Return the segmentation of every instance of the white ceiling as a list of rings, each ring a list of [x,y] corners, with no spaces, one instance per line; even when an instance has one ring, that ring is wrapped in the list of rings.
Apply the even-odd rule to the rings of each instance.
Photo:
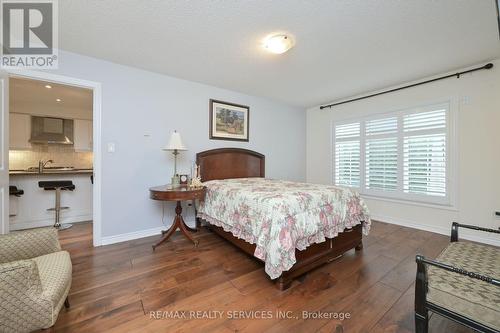
[[[198,82],[274,99],[296,106],[307,107],[344,97],[445,72],[500,57],[500,45],[494,0],[357,0],[217,1],[195,0],[190,1],[112,0],[59,0],[60,29],[60,47],[70,51]],[[289,32],[295,36],[296,46],[285,55],[268,54],[259,46],[261,39],[271,32]]]
[[[9,80],[10,102],[12,107],[11,112],[19,112],[16,107],[20,106],[29,107],[30,109],[51,110],[79,109],[88,113],[91,118],[93,107],[93,94],[92,90],[71,86],[36,80],[17,78],[12,78]],[[49,89],[44,86],[49,84],[52,88]],[[62,101],[57,102],[58,98]],[[22,111],[27,110],[24,107]]]

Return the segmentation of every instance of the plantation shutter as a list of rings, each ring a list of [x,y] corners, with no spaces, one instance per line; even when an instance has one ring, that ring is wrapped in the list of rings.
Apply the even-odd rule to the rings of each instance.
[[[403,110],[352,120],[348,123],[333,124],[334,183],[342,186],[356,187],[362,195],[450,206],[454,205],[453,184],[449,177],[457,177],[449,165],[454,156],[453,151],[450,151],[450,144],[454,144],[453,114],[450,113],[450,102],[437,104]]]
[[[356,187],[360,187],[360,122],[345,124],[335,126],[335,184],[343,186]]]
[[[365,161],[366,169],[365,183],[366,189],[390,191],[397,191],[398,171],[398,143],[397,128],[398,124],[397,117],[388,117],[380,119],[366,121],[365,126],[365,136],[366,140],[365,153]]]
[[[446,190],[447,151],[446,118],[446,108],[442,107],[431,111],[408,114],[403,117],[404,142],[403,147],[404,154],[403,173],[403,189],[405,193],[411,193],[445,197],[447,195]]]

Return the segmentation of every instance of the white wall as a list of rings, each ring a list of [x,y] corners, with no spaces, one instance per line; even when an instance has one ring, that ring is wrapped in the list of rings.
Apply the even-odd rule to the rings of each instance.
[[[453,78],[409,89],[339,106],[329,109],[320,110],[318,106],[307,110],[307,139],[306,148],[307,152],[306,165],[308,182],[325,183],[332,183],[331,138],[332,121],[341,120],[402,109],[446,99],[450,99],[457,115],[458,145],[458,165],[454,166],[458,172],[456,184],[457,210],[428,207],[405,203],[396,203],[383,200],[366,199],[374,219],[420,228],[449,235],[452,221],[479,225],[497,229],[500,225],[500,220],[493,215],[495,210],[500,212],[500,60],[496,60],[494,69],[487,71],[481,71],[465,75],[459,79]],[[472,239],[492,243],[500,244],[497,235],[473,232],[461,231],[460,235]]]
[[[178,130],[189,150],[180,154],[178,172],[189,174],[190,161],[194,161],[196,152],[221,147],[239,147],[255,150],[266,155],[266,177],[305,181],[305,114],[304,110],[260,98],[149,72],[96,59],[60,51],[58,70],[50,72],[61,75],[102,83],[102,236],[107,237],[160,227],[162,223],[162,204],[149,199],[148,187],[168,183],[173,172],[173,159],[171,154],[161,150],[174,130]],[[210,98],[243,104],[250,106],[250,142],[246,143],[208,139],[209,103]],[[169,225],[173,219],[173,204],[166,207],[165,224]],[[116,153],[106,153],[106,145],[111,142],[116,144]]]

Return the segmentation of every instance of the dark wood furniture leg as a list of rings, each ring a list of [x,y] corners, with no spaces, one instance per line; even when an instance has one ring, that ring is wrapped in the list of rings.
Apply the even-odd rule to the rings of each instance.
[[[289,288],[291,285],[293,281],[293,279],[285,276],[281,276],[278,278],[277,285],[278,289],[281,291],[283,291]]]
[[[177,201],[175,210],[176,214],[174,221],[172,225],[168,231],[162,231],[162,237],[157,243],[152,246],[154,251],[157,246],[158,246],[170,238],[175,231],[179,228],[185,237],[194,243],[195,247],[198,245],[198,241],[193,238],[190,233],[181,215],[182,211],[181,201]]]
[[[66,309],[70,308],[69,298],[67,296],[64,303],[64,305]]]
[[[417,268],[415,288],[415,333],[428,333],[428,319],[429,321],[428,311],[426,307],[427,279],[427,272],[426,267],[422,260],[424,258],[419,255],[416,256]]]

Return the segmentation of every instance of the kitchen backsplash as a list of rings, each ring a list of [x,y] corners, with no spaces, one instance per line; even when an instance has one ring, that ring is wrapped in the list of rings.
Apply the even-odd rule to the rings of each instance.
[[[33,145],[32,150],[9,150],[9,170],[24,170],[30,167],[38,167],[38,160],[48,160],[50,159],[54,161],[52,164],[48,164],[47,166],[68,166],[83,169],[87,169],[92,168],[93,162],[93,152],[75,152],[73,146],[55,146]]]

